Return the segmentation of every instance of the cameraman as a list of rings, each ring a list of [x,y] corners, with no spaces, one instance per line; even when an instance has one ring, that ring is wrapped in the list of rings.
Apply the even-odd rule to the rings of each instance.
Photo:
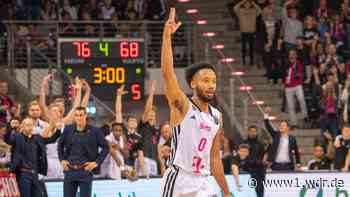
[[[350,125],[344,125],[342,129],[342,134],[336,137],[335,144],[335,150],[334,165],[335,169],[341,170],[341,171],[345,172],[349,171],[350,159],[350,150],[349,152],[350,146]]]

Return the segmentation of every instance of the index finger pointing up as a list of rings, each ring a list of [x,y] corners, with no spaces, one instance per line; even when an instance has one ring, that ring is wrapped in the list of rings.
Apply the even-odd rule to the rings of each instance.
[[[169,21],[174,22],[175,20],[176,12],[175,8],[171,8],[170,11],[169,17]]]

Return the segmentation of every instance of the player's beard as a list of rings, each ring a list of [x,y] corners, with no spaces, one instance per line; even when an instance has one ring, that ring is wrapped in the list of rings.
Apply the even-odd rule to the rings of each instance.
[[[205,95],[204,91],[197,87],[196,89],[196,93],[199,99],[203,101],[204,102],[208,103],[212,101],[214,98],[215,93],[213,96],[209,96]]]

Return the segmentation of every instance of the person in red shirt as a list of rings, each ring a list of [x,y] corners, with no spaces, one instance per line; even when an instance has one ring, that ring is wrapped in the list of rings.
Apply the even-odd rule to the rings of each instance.
[[[288,60],[287,71],[285,79],[285,92],[288,109],[288,110],[292,124],[292,127],[297,127],[297,120],[295,110],[295,102],[294,97],[296,96],[300,105],[301,110],[303,118],[305,119],[308,117],[306,104],[305,102],[303,90],[303,67],[302,63],[298,62],[297,50],[293,49],[288,52]]]
[[[0,124],[4,124],[9,122],[16,111],[16,107],[15,103],[8,95],[8,83],[5,81],[0,81]]]

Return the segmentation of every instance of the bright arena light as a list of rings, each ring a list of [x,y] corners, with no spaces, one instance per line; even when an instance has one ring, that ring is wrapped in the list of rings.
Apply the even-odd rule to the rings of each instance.
[[[232,58],[223,58],[222,61],[224,63],[230,63],[234,62],[234,59]]]
[[[212,48],[215,49],[223,49],[224,48],[224,44],[216,44],[218,45],[213,45]]]
[[[212,37],[216,35],[216,33],[214,32],[204,32],[202,35],[205,37]]]
[[[198,20],[197,23],[199,25],[203,25],[207,24],[207,20]]]
[[[194,14],[198,13],[198,10],[196,9],[190,9],[186,10],[186,13],[189,14]]]

